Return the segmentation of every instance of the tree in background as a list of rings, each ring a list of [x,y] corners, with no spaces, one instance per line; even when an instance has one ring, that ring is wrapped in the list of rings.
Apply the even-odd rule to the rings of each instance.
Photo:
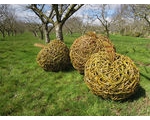
[[[99,7],[98,12],[100,12],[96,14],[97,19],[99,20],[104,28],[104,30],[106,33],[107,37],[109,37],[110,27],[111,20],[107,18],[111,16],[109,16],[109,10],[108,12],[109,6],[110,5],[104,4],[97,6]]]
[[[44,40],[44,34],[43,27],[41,22],[39,22],[39,18],[36,16],[29,16],[29,15],[25,17],[25,21],[27,29],[32,32],[35,37],[39,37],[39,32],[40,34],[40,39],[43,40]],[[45,37],[47,37],[46,35]]]
[[[21,21],[17,20],[16,12],[14,8],[11,8],[13,7],[9,4],[1,4],[0,7],[0,32],[1,32],[3,37],[7,36],[6,35],[10,36],[11,35],[15,35],[20,32],[21,34],[23,31],[23,27],[24,29],[23,25],[24,25]]]
[[[1,32],[3,37],[5,37],[6,28],[5,24],[6,26],[6,21],[8,14],[8,5],[4,4],[1,4],[0,7],[0,32]]]
[[[136,17],[144,19],[148,24],[150,27],[150,18],[149,20],[150,16],[150,5],[148,4],[132,4],[134,5],[130,5],[132,9],[135,16]]]
[[[32,4],[28,6],[29,8],[33,10],[36,14],[41,19],[42,23],[48,24],[52,24],[55,28],[56,34],[56,39],[64,41],[63,40],[63,35],[62,28],[64,24],[70,17],[71,16],[84,5],[82,4],[52,4],[48,5],[42,4],[38,5],[36,4]]]
[[[90,9],[92,10],[88,10],[89,13],[91,17],[95,18],[95,22],[96,21],[98,20],[99,22],[99,26],[102,26],[103,30],[103,33],[106,34],[107,37],[109,37],[110,31],[110,27],[113,21],[114,12],[114,8],[113,10],[112,7],[114,5],[104,4],[101,4],[97,5],[91,5]]]
[[[76,32],[77,33],[81,32],[80,28],[81,30],[83,23],[83,22],[81,18],[79,17],[72,17],[70,18],[65,22],[64,27],[64,31],[66,31],[66,34],[70,34],[71,35]]]
[[[146,24],[144,28],[142,29],[145,30],[148,32],[149,35],[150,29],[150,5],[148,4],[134,4],[132,5],[132,4],[128,6],[130,6],[132,11],[130,12],[133,12],[135,18],[143,23],[145,22],[141,20],[145,20]]]
[[[91,28],[94,28],[94,25],[92,25],[93,21],[94,21],[91,17],[87,15],[82,14],[79,16],[74,16],[70,18],[65,22],[64,29],[67,33],[67,34],[70,33],[71,34],[75,32],[75,33],[79,33],[83,35],[84,34],[86,33],[84,32],[91,31],[95,31],[95,28],[94,30]]]
[[[110,33],[117,34],[133,36],[138,37],[148,37],[150,32],[150,5],[146,4],[139,4],[141,5],[133,4],[119,4],[115,5],[103,4],[96,5],[92,4],[92,5],[72,4],[34,4],[18,6],[19,5],[4,4],[0,4],[0,33],[3,37],[12,35],[16,35],[18,33],[22,33],[26,29],[27,29],[42,39],[46,38],[45,40],[47,44],[50,40],[50,33],[53,29],[56,34],[56,39],[63,40],[63,32],[66,32],[70,34],[77,32],[83,34],[88,31],[93,31],[104,34],[105,33],[108,37]],[[29,13],[30,16],[21,12],[25,11]],[[28,11],[25,6],[28,6]]]
[[[148,8],[144,7],[146,5],[126,4],[121,4],[123,5],[119,5],[115,13],[114,17],[114,21],[111,25],[111,31],[115,30],[115,32],[120,34],[123,35],[133,36],[138,37],[145,36],[148,31],[148,29],[147,29],[149,25],[146,22],[142,16],[146,16],[144,15],[145,13],[148,18],[150,17],[147,16]]]
[[[42,23],[42,27],[44,34],[45,38],[45,42],[48,43],[50,42],[50,36],[49,35],[54,26],[52,25],[54,24],[48,25],[51,23],[48,18],[49,18],[53,19],[54,15],[50,12],[49,14],[48,10],[50,9],[50,6],[43,4],[32,4],[26,7],[30,8],[35,14],[36,14],[41,21]]]

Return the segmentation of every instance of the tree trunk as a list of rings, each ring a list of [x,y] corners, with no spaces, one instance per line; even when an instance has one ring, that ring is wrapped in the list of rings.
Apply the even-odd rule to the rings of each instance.
[[[43,30],[40,30],[40,39],[43,40],[44,39]]]
[[[5,32],[6,31],[2,30],[1,31],[3,38],[5,38]]]
[[[14,36],[14,31],[12,29],[11,34],[12,32],[12,36]]]
[[[15,29],[14,31],[15,37],[17,35],[17,31]]]
[[[8,29],[7,34],[9,37],[10,35],[10,31]]]
[[[63,35],[62,28],[63,24],[59,23],[58,22],[55,26],[56,34],[56,39],[63,41]]]
[[[105,27],[107,37],[109,38],[109,30],[107,25],[106,28]]]
[[[36,38],[38,36],[37,31],[32,31],[33,34]]]
[[[45,42],[48,43],[50,42],[49,31],[48,30],[48,26],[45,24],[43,24],[43,29],[45,38]]]
[[[64,26],[68,29],[67,34],[68,34],[72,35],[73,33],[74,32],[70,29],[72,28],[70,28],[66,25]]]

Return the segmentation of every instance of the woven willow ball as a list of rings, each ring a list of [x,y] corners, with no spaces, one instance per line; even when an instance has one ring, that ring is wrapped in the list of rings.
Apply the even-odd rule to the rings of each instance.
[[[61,70],[65,70],[70,64],[69,49],[67,47],[62,41],[58,40],[52,40],[50,43],[39,52],[36,59],[38,64],[46,71],[52,71],[56,72]]]
[[[136,91],[139,85],[139,79],[140,81],[139,75],[139,71],[138,69],[133,62],[129,57],[125,56],[115,53],[115,57],[114,61],[110,61],[108,56],[107,56],[106,52],[99,52],[92,55],[91,56],[88,60],[85,65],[85,73],[84,80],[90,90],[95,94],[104,98],[104,99],[109,98],[113,100],[122,100],[129,97],[130,96]]]
[[[80,37],[75,40],[70,48],[70,57],[73,67],[77,70],[82,74],[84,73],[84,68],[85,64],[88,59],[93,53],[97,53],[99,51],[107,51],[110,57],[110,59],[114,59],[115,51],[113,44],[111,43],[109,39],[101,35],[98,35],[98,37],[95,33],[91,32],[89,33],[84,35]]]

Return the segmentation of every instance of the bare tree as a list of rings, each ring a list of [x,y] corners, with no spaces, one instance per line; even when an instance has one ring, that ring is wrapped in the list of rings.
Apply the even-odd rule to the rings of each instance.
[[[150,5],[148,4],[132,4],[134,5],[130,5],[132,9],[135,16],[136,17],[144,19],[148,24],[150,28],[150,18],[149,20],[150,16]]]
[[[40,19],[36,16],[29,16],[29,15],[25,17],[26,25],[28,30],[32,32],[35,37],[39,37],[41,38],[39,39],[44,40],[45,37],[45,42],[48,42],[50,39],[48,34],[51,32],[50,31],[49,29],[46,29],[45,33],[49,33],[47,34],[44,34],[44,29],[45,30],[42,23],[40,23],[42,22],[38,20]],[[40,36],[39,35],[40,32]]]
[[[38,34],[39,30],[42,26],[42,25],[37,23],[31,22],[26,22],[26,26],[28,30],[32,32],[35,37],[36,37],[40,36]],[[43,35],[42,34],[42,36],[43,36]],[[42,39],[43,39],[43,38],[42,37]]]
[[[81,17],[77,16],[71,17],[71,18],[67,20],[64,26],[64,28],[65,28],[70,32],[68,33],[73,33],[74,32],[82,34],[82,35],[85,34],[85,33],[88,29],[90,32],[91,28],[92,26],[93,28],[92,24],[94,21],[90,16],[82,14],[82,15],[79,16]]]
[[[52,18],[55,16],[50,13],[49,14],[47,9],[51,9],[47,7],[49,7],[50,6],[43,4],[38,5],[40,4],[32,4],[26,7],[30,8],[37,16],[38,16],[42,23],[42,28],[44,32],[45,40],[46,43],[49,43],[50,41],[50,37],[49,36],[50,32],[53,28],[54,27],[52,23],[50,27],[49,24],[50,23],[48,18]],[[45,17],[46,15],[46,19]],[[41,32],[42,34],[42,31]]]
[[[96,16],[96,19],[98,19],[103,27],[104,29],[105,34],[106,32],[107,37],[109,37],[110,27],[110,25],[112,21],[111,16],[112,18],[112,13],[110,12],[110,8],[111,9],[109,4],[102,4],[98,5],[95,5],[92,7],[96,9],[93,10],[93,14],[91,15]]]
[[[17,31],[17,26],[15,25],[19,25],[16,23],[18,22],[17,19],[15,12],[15,9],[12,8],[11,5],[7,4],[4,4],[0,5],[0,31],[2,34],[4,38],[6,34],[6,32],[8,36],[12,35],[16,35]]]
[[[144,25],[144,21],[146,22],[146,25],[144,26],[143,27],[143,31],[146,30],[145,33],[145,34],[148,33],[147,35],[149,35],[150,31],[150,18],[149,20],[150,16],[150,5],[148,4],[134,4],[129,6],[131,7],[131,8],[135,18],[137,19],[135,20],[141,21],[143,24]],[[143,21],[141,20],[145,20]]]
[[[66,34],[71,34],[71,35],[75,32],[80,32],[79,28],[80,29],[82,25],[82,20],[78,17],[72,17],[70,18],[65,22],[64,27],[64,31],[66,31]]]
[[[17,28],[16,27],[17,23],[16,25],[17,21],[16,19],[15,10],[14,9],[10,9],[5,20],[6,31],[9,37],[11,33],[12,37],[13,35],[17,35],[16,34],[17,29],[16,31]],[[11,12],[10,13],[10,11],[11,11]]]
[[[116,12],[115,19],[111,27],[115,24],[115,28],[117,28],[117,30],[120,34],[125,35],[129,35],[138,37],[142,36],[146,33],[145,31],[148,27],[148,21],[146,26],[146,20],[144,18],[145,16],[149,17],[147,11],[148,13],[148,8],[146,11],[146,7],[144,7],[145,5],[128,4],[123,4],[119,6]]]
[[[29,8],[31,8],[39,17],[42,21],[43,22],[44,20],[46,24],[51,23],[55,28],[56,33],[56,37],[58,40],[62,40],[63,42],[63,35],[62,28],[67,19],[71,16],[84,5],[82,4],[77,5],[79,4],[53,4],[47,5],[43,4],[37,5],[37,4],[35,5],[30,5]]]
[[[113,20],[110,27],[110,31],[113,33],[118,33],[122,35],[124,35],[127,30],[126,28],[128,27],[125,27],[129,25],[129,23],[127,9],[127,5],[123,5],[125,4],[121,5],[118,5],[115,10],[113,15],[112,20]]]
[[[0,32],[1,32],[3,37],[5,37],[5,29],[6,31],[5,20],[7,19],[8,9],[8,5],[6,4],[1,4],[0,7]]]

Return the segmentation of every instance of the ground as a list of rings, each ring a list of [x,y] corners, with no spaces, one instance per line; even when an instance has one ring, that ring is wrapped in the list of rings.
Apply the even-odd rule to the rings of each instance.
[[[117,102],[110,100],[105,100],[93,94],[87,87],[83,80],[83,75],[80,75],[72,66],[68,71],[52,72],[46,72],[41,68],[38,65],[36,61],[36,57],[41,48],[35,47],[33,43],[45,43],[39,39],[34,37],[29,33],[19,34],[15,36],[3,38],[0,37],[0,116],[7,115],[19,115],[24,116],[28,115],[61,116],[120,116],[146,116],[150,115],[150,86],[149,88],[150,80],[150,39],[132,37],[128,36],[112,35],[109,37],[115,46],[118,53],[128,56],[133,60],[140,71],[140,89],[132,96],[126,100]],[[74,34],[71,36],[64,36],[64,41],[69,48],[73,42],[81,34]],[[54,39],[54,36],[51,36],[51,39]]]

